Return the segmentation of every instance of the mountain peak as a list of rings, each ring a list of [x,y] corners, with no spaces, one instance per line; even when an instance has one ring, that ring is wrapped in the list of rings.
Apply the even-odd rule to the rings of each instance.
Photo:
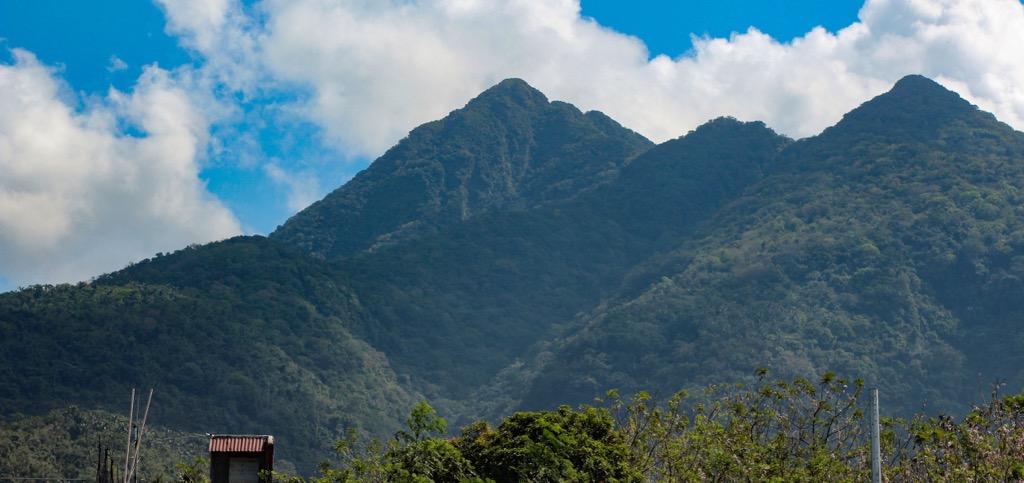
[[[872,99],[845,115],[837,125],[825,131],[824,135],[837,135],[866,134],[892,136],[908,136],[914,138],[935,137],[943,127],[948,126],[950,122],[957,121],[973,124],[993,121],[993,116],[980,110],[954,92],[947,89],[933,80],[921,75],[908,75],[899,80],[891,90]]]
[[[909,75],[900,79],[889,92],[878,98],[886,98],[891,102],[901,102],[907,107],[917,107],[921,114],[935,115],[942,111],[946,117],[977,113],[978,109],[955,93],[929,78],[921,75]]]
[[[908,94],[919,93],[930,93],[934,95],[956,95],[945,88],[935,81],[929,78],[919,74],[911,74],[900,79],[889,92],[892,93]]]
[[[539,92],[525,81],[519,78],[508,78],[503,80],[491,88],[484,91],[485,93],[491,91],[510,90],[508,91],[523,90],[534,91]]]
[[[650,147],[652,142],[606,118],[595,114],[587,115],[565,102],[549,102],[546,96],[520,79],[506,79],[485,91],[444,118],[419,126],[361,173],[323,199],[292,217],[270,237],[329,258],[344,258],[437,233],[447,227],[485,213],[521,210],[573,197],[607,181],[631,158]]]
[[[484,91],[466,105],[470,110],[475,106],[482,106],[487,109],[493,109],[497,106],[515,106],[531,108],[545,105],[549,103],[546,96],[523,80],[516,78],[510,78],[504,80]]]

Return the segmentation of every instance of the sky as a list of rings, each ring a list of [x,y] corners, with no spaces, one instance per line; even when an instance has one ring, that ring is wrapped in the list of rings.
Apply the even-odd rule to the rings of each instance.
[[[658,143],[677,137],[718,116],[760,121],[793,139],[815,135],[907,74],[927,75],[1020,131],[1024,126],[1024,4],[1019,0],[651,0],[177,0],[0,0],[0,292],[33,285],[84,281],[163,252],[243,234],[268,234],[298,211],[336,189],[418,125],[442,117],[506,77],[522,78],[554,100],[570,102],[583,110],[599,110]]]

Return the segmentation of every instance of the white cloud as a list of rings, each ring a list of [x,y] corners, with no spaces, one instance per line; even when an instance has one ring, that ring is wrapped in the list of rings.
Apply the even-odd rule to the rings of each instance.
[[[184,35],[193,47],[201,51],[209,51],[221,47],[217,42],[229,16],[229,0],[159,0],[157,4],[162,6],[167,18],[169,32]]]
[[[0,64],[0,251],[0,274],[12,285],[77,281],[123,267],[127,263],[197,242],[206,242],[240,233],[239,225],[231,213],[212,197],[199,179],[197,160],[205,148],[209,124],[171,73],[155,67],[147,68],[132,93],[112,91],[106,99],[94,100],[84,112],[74,111],[62,98],[62,85],[53,72],[26,51],[14,50],[15,64]],[[142,134],[135,136],[120,134],[126,124]]]
[[[237,220],[207,192],[199,177],[198,161],[210,145],[219,158],[261,165],[267,179],[281,188],[295,210],[319,196],[324,172],[339,170],[316,164],[331,156],[306,157],[278,149],[267,156],[266,137],[311,122],[311,139],[286,142],[303,153],[322,153],[325,144],[344,162],[379,155],[417,125],[441,117],[505,77],[521,77],[553,98],[601,111],[658,142],[681,135],[712,118],[724,115],[763,122],[792,138],[814,135],[906,74],[919,73],[937,80],[1020,130],[1024,124],[1024,7],[1019,0],[867,0],[859,21],[835,33],[817,29],[786,43],[753,29],[724,38],[695,38],[693,52],[679,58],[653,57],[639,39],[619,34],[581,16],[578,0],[266,0],[246,6],[239,0],[157,0],[168,20],[167,30],[196,54],[196,68],[171,72],[149,67],[132,93],[114,92],[78,113],[52,72],[21,51],[15,65],[0,65],[0,203],[0,275],[15,283],[83,278],[154,253],[239,232]],[[143,129],[147,135],[137,138],[118,134],[125,123]]]
[[[308,206],[319,199],[321,195],[321,186],[315,173],[306,171],[296,173],[288,171],[275,161],[266,165],[264,169],[268,176],[277,184],[286,187],[287,198],[286,202],[289,209],[296,212]]]
[[[164,11],[167,22],[166,33],[180,37],[181,45],[204,54],[205,67],[194,74],[209,92],[232,91],[240,92],[249,98],[257,95],[269,78],[262,74],[262,65],[257,56],[258,47],[256,38],[259,34],[258,21],[253,10],[246,10],[238,0],[153,0]]]
[[[577,1],[491,0],[448,2],[407,2],[397,5],[387,2],[370,2],[357,6],[313,0],[283,1],[269,0],[264,6],[269,15],[260,43],[267,69],[278,78],[311,87],[313,94],[303,110],[343,149],[361,154],[379,154],[416,125],[443,116],[484,89],[507,77],[521,77],[554,95],[575,93],[585,80],[600,83],[643,70],[648,55],[641,41],[604,30],[594,23],[580,19]]]
[[[1024,5],[1018,0],[947,0],[915,1],[873,0],[860,12],[864,24],[870,33],[858,42],[859,53],[864,55],[865,70],[871,71],[871,65],[880,65],[892,70],[911,70],[936,79],[1018,129],[1024,128],[1024,65],[1021,61],[1021,54],[1024,50]],[[905,22],[894,24],[892,18],[907,18]]]
[[[128,67],[127,63],[122,60],[116,56],[111,56],[107,66],[107,70],[111,73],[127,69]]]
[[[1024,49],[1024,8],[1018,0],[869,0],[861,10],[860,21],[834,34],[818,28],[791,42],[780,43],[755,29],[725,39],[697,38],[692,54],[675,59],[651,58],[640,40],[608,30],[581,16],[577,0],[428,0],[390,1],[266,0],[259,5],[260,21],[245,16],[238,3],[213,2],[218,13],[207,18],[249,19],[232,27],[206,20],[185,22],[177,19],[201,17],[193,13],[203,2],[162,0],[177,31],[184,32],[213,64],[227,64],[226,58],[245,58],[256,62],[248,68],[266,81],[302,86],[308,94],[295,102],[301,114],[323,127],[328,139],[346,155],[378,155],[416,125],[443,116],[485,88],[506,77],[521,77],[554,98],[572,102],[584,109],[598,109],[658,142],[680,135],[711,118],[726,115],[765,122],[781,132],[798,138],[812,135],[839,120],[842,114],[885,90],[905,74],[918,73],[933,77],[1020,129],[1024,123],[1024,63],[1018,62]],[[207,49],[201,40],[217,36],[248,39],[249,43],[227,40]]]

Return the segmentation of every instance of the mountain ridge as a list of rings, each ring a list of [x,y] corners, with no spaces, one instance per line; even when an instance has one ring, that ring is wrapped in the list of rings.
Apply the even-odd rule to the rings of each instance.
[[[636,157],[615,179],[564,202],[558,202],[525,211],[483,215],[416,244],[391,248],[341,263],[365,298],[385,293],[395,294],[378,316],[389,329],[404,327],[410,332],[424,322],[461,320],[465,314],[489,313],[493,319],[485,326],[472,327],[471,319],[458,324],[446,337],[457,339],[470,334],[496,333],[488,343],[461,351],[458,356],[478,367],[500,368],[481,360],[506,352],[509,363],[517,354],[505,348],[488,348],[503,341],[518,350],[535,343],[557,323],[591,304],[621,281],[628,267],[667,245],[761,176],[761,169],[786,140],[761,124],[722,119],[708,123],[682,139],[655,147]],[[425,367],[433,362],[429,346],[397,352],[415,355],[413,366]],[[487,309],[488,304],[498,305],[507,292],[519,293],[524,305],[511,304],[508,311]],[[430,300],[450,298],[453,293],[460,294],[447,304],[435,307],[435,319],[420,313]],[[377,347],[395,347],[395,343],[369,337]],[[416,261],[406,266],[391,266],[395,259]],[[544,274],[544,278],[523,284],[533,273]],[[704,141],[717,149],[691,149]],[[417,293],[416,298],[400,303],[405,293]],[[750,136],[746,144],[736,141],[734,137]],[[719,162],[729,170],[710,169]],[[440,287],[451,287],[451,292],[437,293]],[[482,350],[482,354],[470,358],[472,350]],[[485,304],[471,310],[464,304]],[[443,331],[444,323],[438,322],[434,330]],[[405,355],[391,359],[398,365]],[[479,263],[495,258],[494,263]]]
[[[600,114],[584,114],[569,104],[549,101],[543,94],[519,79],[508,79],[489,89],[443,119],[420,126],[345,185],[291,218],[268,236],[333,260],[424,236],[487,211],[520,210],[568,197],[608,180],[632,156],[650,147],[651,142]]]
[[[759,123],[720,117],[657,147],[599,112],[586,113],[546,97],[521,80],[505,80],[445,118],[419,127],[361,174],[266,237],[241,237],[161,255],[79,285],[37,286],[0,296],[0,406],[6,414],[48,410],[66,402],[117,409],[122,402],[104,399],[128,388],[128,380],[155,379],[165,424],[195,432],[222,423],[228,431],[271,432],[281,439],[281,456],[308,474],[350,427],[385,438],[399,428],[413,401],[426,398],[455,424],[516,411],[590,402],[608,389],[669,391],[750,377],[761,364],[778,376],[814,378],[825,370],[881,382],[889,407],[962,407],[977,384],[977,372],[1024,386],[1024,360],[1014,349],[1024,342],[1018,323],[1024,312],[1024,255],[1024,136],[930,80],[909,76],[817,136],[793,142]]]
[[[1010,287],[1021,274],[1009,267],[1024,247],[1011,241],[1020,235],[1020,209],[1016,190],[1005,192],[1005,186],[1024,186],[1022,166],[1024,136],[929,80],[915,76],[900,81],[891,91],[865,103],[819,136],[797,141],[783,150],[766,177],[700,227],[701,234],[670,253],[648,263],[635,278],[651,282],[580,317],[576,334],[565,337],[524,397],[528,406],[543,406],[555,400],[595,397],[609,386],[629,390],[666,386],[673,379],[712,383],[707,374],[734,380],[749,378],[758,364],[772,367],[784,377],[802,377],[827,370],[856,374],[902,397],[893,403],[907,410],[925,402],[939,408],[952,408],[955,400],[973,394],[972,367],[1015,384],[1024,384],[1018,371],[984,363],[989,354],[978,349],[973,329],[962,326],[984,305],[971,299],[993,300],[989,290],[1005,279]],[[645,330],[647,363],[638,366],[630,359],[637,349],[618,350],[616,346],[637,337],[622,332],[622,327]],[[723,356],[733,347],[744,347],[753,354]],[[983,143],[963,142],[962,137],[980,134]],[[566,386],[572,376],[588,386]],[[933,112],[935,105],[948,106],[941,117]],[[894,331],[907,340],[893,346]],[[942,366],[941,376],[922,369]],[[976,348],[965,355],[965,344]],[[900,377],[900,369],[914,377]]]

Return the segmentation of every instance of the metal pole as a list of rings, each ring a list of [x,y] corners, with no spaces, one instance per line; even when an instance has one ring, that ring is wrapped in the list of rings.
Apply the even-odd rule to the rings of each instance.
[[[870,426],[871,448],[872,483],[882,483],[881,459],[880,448],[880,426],[879,407],[878,388],[873,388],[869,390],[870,400]]]
[[[129,476],[129,480],[137,480],[137,471],[140,458],[140,451],[141,441],[144,431],[153,394],[153,389],[151,388],[144,413],[136,436],[135,447],[135,452]]]
[[[101,442],[99,436],[97,438],[97,458],[96,479],[96,483],[102,483],[102,471],[103,451]]]
[[[132,388],[131,405],[129,415],[127,435],[126,452],[124,466],[124,472],[125,478],[127,477],[131,455],[132,426],[134,420],[135,398],[135,387]],[[128,483],[127,479],[125,479],[124,483]]]

